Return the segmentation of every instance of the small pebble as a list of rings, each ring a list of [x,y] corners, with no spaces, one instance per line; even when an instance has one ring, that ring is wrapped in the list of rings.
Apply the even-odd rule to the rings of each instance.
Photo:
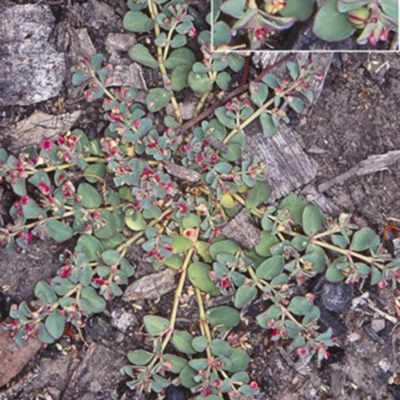
[[[371,322],[371,329],[372,327],[373,331],[378,332],[382,331],[385,327],[385,320],[381,318],[373,318]]]
[[[126,311],[123,309],[116,309],[118,310],[114,310],[111,314],[112,322],[111,320],[112,325],[118,329],[123,332],[125,332],[131,327],[137,324],[137,320],[135,316],[131,313]]]
[[[348,339],[350,342],[354,342],[358,341],[361,337],[359,333],[354,332],[349,335],[348,334]]]

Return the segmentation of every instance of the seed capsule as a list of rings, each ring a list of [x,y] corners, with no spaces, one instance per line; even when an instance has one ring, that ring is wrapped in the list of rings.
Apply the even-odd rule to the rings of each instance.
[[[347,17],[351,24],[358,29],[363,29],[369,21],[368,22],[370,14],[370,13],[368,9],[364,7],[351,11],[347,13]]]

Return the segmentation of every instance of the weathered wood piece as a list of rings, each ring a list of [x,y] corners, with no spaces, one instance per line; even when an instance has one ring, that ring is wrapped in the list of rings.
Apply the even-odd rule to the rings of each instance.
[[[253,125],[248,127],[246,131],[248,135],[246,139],[246,143],[244,151],[244,158],[251,160],[255,154],[259,156],[266,166],[267,182],[271,189],[270,201],[283,197],[309,182],[316,177],[318,166],[303,150],[291,132],[291,128],[284,125],[280,127],[278,132],[272,138],[265,138],[262,132],[258,129],[257,122]],[[251,132],[257,132],[254,136]]]
[[[66,70],[64,55],[56,50],[49,38],[55,26],[55,19],[49,6],[44,5],[26,4],[12,7],[1,10],[0,38],[1,48],[0,53],[1,63],[0,86],[0,106],[17,105],[28,105],[46,100],[57,95],[61,90]]]
[[[70,114],[51,115],[41,111],[37,111],[26,119],[19,122],[5,131],[5,135],[10,137],[11,141],[10,150],[15,151],[19,151],[25,148],[38,145],[43,139],[52,139],[67,132],[77,120],[81,114],[81,111],[76,111]]]
[[[261,231],[256,227],[252,224],[245,210],[242,210],[239,214],[224,227],[222,232],[227,238],[232,240],[239,244],[243,248],[247,249],[251,249],[258,244],[261,239],[262,235]]]
[[[161,296],[171,291],[175,288],[175,278],[174,280],[175,270],[167,269],[164,271],[147,275],[135,281],[130,285],[126,289],[122,298],[123,301],[135,301],[141,299],[156,299]]]
[[[115,400],[121,398],[117,394],[117,383],[121,378],[119,370],[126,362],[126,356],[114,350],[103,345],[92,342],[83,359],[74,372],[66,389],[59,400],[70,400],[93,399],[98,399],[101,392],[101,398]],[[109,383],[110,381],[115,383],[111,387]]]
[[[174,163],[166,160],[165,162],[164,160],[164,165],[168,173],[169,173],[175,177],[189,183],[195,183],[199,182],[201,178],[201,174],[197,172],[181,166],[177,165]]]
[[[318,192],[317,188],[313,185],[309,184],[299,193],[305,196],[307,201],[319,207],[322,211],[331,216],[336,217],[340,214],[341,210],[336,205],[333,201],[322,194]]]
[[[28,342],[22,347],[18,346],[15,342],[9,338],[9,332],[2,329],[0,329],[0,359],[4,367],[0,368],[0,388],[6,384],[19,373],[26,364],[38,351],[41,347],[41,343],[38,339],[30,338]]]
[[[374,155],[370,156],[366,159],[357,164],[344,173],[339,175],[332,179],[326,182],[319,185],[318,188],[319,192],[323,192],[329,190],[333,185],[338,184],[342,184],[346,180],[354,176],[360,176],[368,174],[372,174],[376,172],[388,169],[388,167],[400,160],[400,150],[396,150],[394,151],[390,151],[384,154],[380,155]]]
[[[305,185],[315,178],[317,172],[318,166],[314,160],[306,154],[297,140],[295,134],[290,126],[283,124],[279,127],[278,131],[272,138],[264,138],[260,124],[256,121],[245,130],[247,135],[245,147],[243,155],[245,159],[251,159],[257,154],[266,165],[267,181],[271,188],[271,194],[269,200],[272,201],[285,196],[296,189]],[[315,80],[309,85],[314,94],[314,103],[319,98],[332,58],[332,54],[326,53],[324,54],[313,54],[312,59],[321,66],[321,71],[323,75],[323,79],[319,81]],[[264,52],[257,53],[253,58],[255,62],[261,64],[263,68],[279,60],[285,55],[284,53]],[[286,67],[282,64],[274,72],[278,77],[287,75]],[[305,106],[302,115],[305,115],[312,111],[312,105],[305,102]]]

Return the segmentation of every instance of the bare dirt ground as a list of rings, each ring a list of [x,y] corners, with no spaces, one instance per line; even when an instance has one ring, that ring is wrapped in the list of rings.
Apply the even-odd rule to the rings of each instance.
[[[400,146],[398,102],[400,95],[400,56],[395,53],[340,53],[334,55],[320,98],[307,115],[293,116],[291,126],[294,137],[318,166],[316,178],[303,188],[307,194],[312,186],[332,201],[339,211],[352,213],[358,224],[368,226],[380,232],[386,225],[400,223],[400,164],[398,153]],[[396,293],[366,286],[352,290],[342,285],[331,286],[322,280],[316,280],[314,289],[322,312],[321,324],[324,328],[331,327],[339,340],[339,346],[332,349],[331,357],[320,365],[313,360],[299,360],[291,358],[288,349],[271,344],[266,331],[259,328],[253,318],[259,313],[258,304],[248,310],[248,325],[242,324],[233,332],[244,338],[251,358],[250,376],[260,384],[262,400],[322,400],[327,399],[400,400],[400,327],[396,310]],[[140,300],[136,302],[141,308],[116,300],[109,303],[106,311],[89,319],[82,339],[64,336],[57,345],[42,346],[34,356],[25,360],[26,365],[16,377],[0,388],[0,400],[31,400],[35,399],[58,400],[140,400],[157,398],[152,395],[140,395],[132,392],[125,386],[125,379],[118,371],[126,362],[126,350],[137,348],[142,338],[140,331],[142,316],[150,312],[168,316],[171,293],[158,300]],[[105,40],[111,34],[125,34],[120,23],[126,9],[125,1],[65,1],[44,0],[39,4],[51,7],[57,27],[48,38],[65,57],[66,68],[62,88],[58,96],[30,105],[4,105],[0,107],[0,129],[4,146],[10,146],[16,139],[6,134],[6,129],[14,123],[28,117],[38,110],[54,115],[81,111],[80,118],[72,124],[95,137],[105,126],[98,111],[99,103],[86,104],[70,82],[69,67],[73,65],[74,38],[71,29],[86,29],[96,51],[110,57],[110,44],[106,47]],[[10,256],[0,253],[0,319],[6,318],[11,304],[29,298],[37,281],[53,275],[62,262],[62,257],[70,243],[60,246],[44,242],[34,242],[29,249]],[[357,176],[359,163],[371,156],[389,154],[382,168],[370,161],[371,172]],[[152,272],[151,267],[141,262],[140,253],[132,247],[129,255],[131,262],[136,265],[135,279]],[[173,387],[166,394],[166,400],[190,399],[190,393]],[[125,49],[116,52],[123,64],[129,65]],[[5,6],[36,3],[32,1],[6,1]],[[9,201],[6,192],[2,198],[3,218]],[[193,7],[203,13],[201,2],[192,1]],[[0,340],[0,348],[9,346]],[[12,348],[13,353],[16,358],[18,349]],[[5,371],[8,363],[1,363]],[[126,35],[120,39],[130,41]],[[147,81],[152,78],[145,74]]]

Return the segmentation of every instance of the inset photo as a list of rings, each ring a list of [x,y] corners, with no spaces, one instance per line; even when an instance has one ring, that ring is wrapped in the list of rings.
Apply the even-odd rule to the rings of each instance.
[[[398,40],[399,26],[399,13],[398,0],[212,0],[212,42],[215,51],[236,50],[292,50],[299,51],[320,50],[369,51],[377,50],[384,51],[399,50]]]

